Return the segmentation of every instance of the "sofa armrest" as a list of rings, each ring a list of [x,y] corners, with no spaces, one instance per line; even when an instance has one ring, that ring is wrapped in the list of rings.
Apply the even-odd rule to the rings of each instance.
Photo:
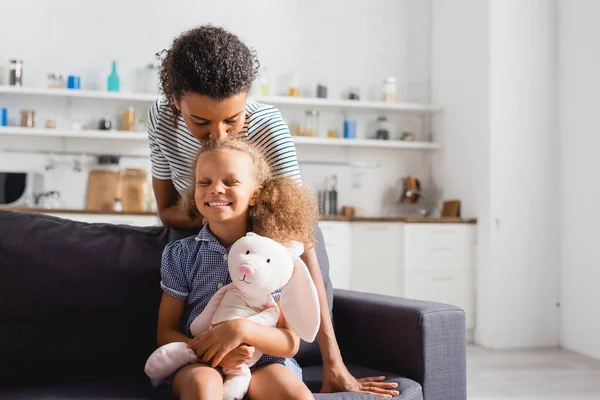
[[[422,386],[425,400],[466,400],[466,349],[465,316],[464,311],[459,307],[438,303],[422,301],[336,289],[334,293],[333,315],[336,334],[344,360],[348,364],[360,365],[403,376],[419,382]]]

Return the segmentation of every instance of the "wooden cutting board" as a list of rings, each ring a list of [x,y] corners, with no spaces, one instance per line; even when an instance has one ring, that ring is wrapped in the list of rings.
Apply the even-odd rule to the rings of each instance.
[[[119,181],[119,171],[101,170],[90,170],[88,176],[86,200],[86,209],[90,210],[109,211],[114,211],[114,202],[117,195],[117,189]]]
[[[117,192],[117,196],[121,199],[122,205],[123,212],[134,212],[143,211],[144,207],[144,184],[147,179],[147,174],[144,169],[134,168],[127,168],[121,171],[119,186]]]

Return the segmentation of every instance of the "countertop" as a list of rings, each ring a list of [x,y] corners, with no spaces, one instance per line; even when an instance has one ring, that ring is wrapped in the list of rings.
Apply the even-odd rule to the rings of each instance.
[[[412,217],[365,217],[321,216],[320,221],[337,221],[360,222],[393,222],[416,223],[456,223],[475,224],[478,220],[475,218],[437,217],[420,217],[416,216]],[[149,211],[133,212],[103,211],[80,209],[49,209],[30,207],[0,207],[0,210],[4,210],[26,212],[35,212],[57,214],[63,213],[68,214],[83,214],[118,215],[151,216],[156,215],[156,212]]]

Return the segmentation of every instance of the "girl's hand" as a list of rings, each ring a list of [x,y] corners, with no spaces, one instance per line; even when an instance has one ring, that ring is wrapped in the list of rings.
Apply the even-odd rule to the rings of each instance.
[[[223,359],[219,365],[224,368],[234,369],[240,367],[241,365],[250,361],[254,355],[255,349],[253,346],[242,344],[227,354]]]
[[[227,354],[244,342],[245,319],[241,318],[222,322],[217,324],[213,324],[210,329],[191,340],[188,345],[196,354],[202,363],[211,365],[215,367],[219,365]]]

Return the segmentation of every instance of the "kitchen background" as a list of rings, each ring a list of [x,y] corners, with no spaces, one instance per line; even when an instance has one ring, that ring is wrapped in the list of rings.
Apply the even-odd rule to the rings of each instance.
[[[600,221],[597,211],[600,186],[594,185],[600,165],[597,150],[600,140],[595,130],[600,58],[598,45],[600,3],[593,0],[363,0],[218,2],[179,0],[164,8],[163,3],[137,0],[89,2],[64,1],[24,0],[2,4],[0,67],[8,68],[10,58],[24,60],[24,86],[46,88],[48,72],[80,76],[83,89],[105,89],[112,61],[116,60],[122,91],[141,91],[141,71],[181,30],[208,22],[230,28],[257,51],[262,66],[268,68],[271,95],[283,94],[296,72],[302,95],[314,96],[318,83],[327,85],[329,99],[342,98],[350,87],[358,87],[362,100],[379,100],[385,77],[395,76],[399,101],[439,105],[441,112],[425,118],[391,114],[393,140],[410,131],[420,141],[433,140],[441,149],[331,146],[300,143],[296,144],[304,181],[320,189],[326,176],[338,175],[339,205],[354,205],[366,216],[395,215],[404,211],[396,204],[400,179],[408,175],[420,178],[427,187],[433,181],[442,193],[439,199],[460,199],[462,217],[476,217],[475,242],[460,248],[473,256],[474,285],[451,289],[474,300],[475,343],[497,350],[560,347],[600,359],[600,314],[590,311],[589,305],[599,303]],[[77,155],[46,172],[51,156],[31,152],[61,150],[144,155],[148,147],[143,140],[104,140],[24,136],[0,134],[0,149],[21,149],[21,153],[0,152],[0,169],[32,169],[47,173],[46,188],[60,190],[63,207],[83,207],[88,169],[96,168],[93,157],[83,159],[81,172],[72,171]],[[54,118],[61,128],[71,128],[71,123],[94,124],[102,117],[123,115],[129,101],[15,95],[0,91],[0,107],[8,107],[9,124],[18,124],[22,107],[36,110],[36,126],[42,127],[47,118]],[[408,251],[419,246],[404,247],[408,231],[395,225],[368,235],[356,235],[354,221],[350,231],[368,250],[351,259],[364,266],[364,253],[371,259],[374,245],[396,252],[394,257],[376,254],[390,268],[378,275],[387,280],[408,260]],[[379,112],[353,112],[345,117],[358,121],[357,137],[369,137]],[[320,110],[321,136],[331,127],[342,133],[344,114],[338,110]],[[293,133],[295,124],[304,120],[304,107],[279,106]],[[123,157],[120,165],[147,168],[148,159]],[[144,119],[147,102],[134,102],[136,114]],[[329,165],[325,162],[364,163],[359,166]],[[337,254],[338,260],[348,260],[348,254]],[[423,248],[432,249],[427,236]],[[564,373],[556,370],[552,382]],[[349,242],[340,235],[342,247]]]
[[[430,103],[429,64],[430,3],[420,1],[330,2],[300,1],[291,2],[263,1],[256,3],[227,1],[214,8],[209,2],[179,1],[165,9],[158,3],[141,1],[90,3],[83,19],[79,7],[63,7],[54,2],[28,0],[9,4],[7,14],[27,16],[2,23],[0,35],[8,38],[12,32],[22,32],[6,43],[0,63],[4,68],[4,80],[8,80],[9,59],[23,60],[23,86],[30,88],[48,87],[48,73],[79,76],[81,89],[106,90],[113,59],[120,79],[120,92],[146,93],[156,91],[156,70],[147,70],[147,64],[156,64],[155,53],[170,46],[173,37],[188,28],[207,23],[229,28],[256,50],[261,64],[261,75],[254,86],[253,95],[259,95],[261,83],[268,83],[270,95],[287,94],[289,85],[298,84],[302,97],[315,97],[318,83],[326,86],[328,97],[334,99],[348,98],[348,90],[358,91],[361,100],[381,101],[385,77],[395,77],[398,102]],[[337,176],[338,205],[356,206],[362,215],[375,216],[414,213],[415,209],[398,207],[402,177],[413,174],[426,186],[432,188],[430,150],[331,146],[297,144],[302,177],[317,191],[325,186],[325,176]],[[2,148],[10,148],[11,152],[0,153],[0,167],[44,171],[46,189],[60,191],[61,205],[68,208],[84,207],[88,171],[97,167],[95,157],[28,154],[28,150],[83,152],[146,155],[148,150],[145,141],[64,139],[12,135],[0,137]],[[20,125],[22,108],[35,110],[35,126],[42,128],[49,118],[60,128],[69,130],[74,124],[95,129],[100,118],[110,118],[117,129],[121,129],[123,113],[130,106],[134,107],[136,120],[145,119],[149,103],[75,98],[12,95],[0,93],[1,104],[8,109],[8,125]],[[418,140],[430,140],[430,117],[414,117],[388,113],[319,109],[318,135],[325,137],[330,128],[343,137],[344,118],[357,121],[357,138],[375,137],[377,117],[384,115],[389,119],[390,139],[399,139],[403,132],[410,132]],[[311,107],[279,107],[292,132],[305,122],[304,111]],[[148,168],[147,159],[123,157],[119,166]],[[72,165],[81,163],[81,171],[74,171]],[[51,170],[52,159],[59,161]],[[338,11],[344,6],[344,17]]]

